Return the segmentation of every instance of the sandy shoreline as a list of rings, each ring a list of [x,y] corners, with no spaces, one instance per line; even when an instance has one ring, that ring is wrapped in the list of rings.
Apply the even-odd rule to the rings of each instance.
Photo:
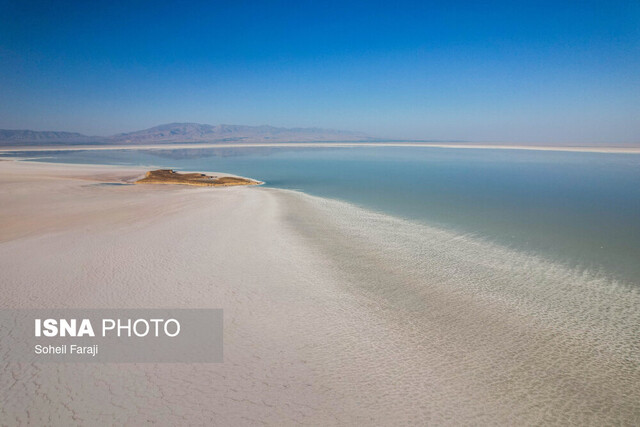
[[[526,424],[629,425],[640,423],[640,365],[637,336],[639,293],[599,277],[573,271],[440,230],[371,213],[346,204],[287,191],[245,187],[216,188],[157,186],[103,186],[101,182],[129,182],[145,172],[142,168],[0,161],[0,260],[3,266],[1,308],[223,308],[225,313],[225,362],[221,364],[62,365],[4,364],[0,379],[3,392],[0,419],[11,424],[139,424],[151,421],[161,424],[274,425]]]
[[[620,147],[606,146],[556,146],[540,145],[487,143],[479,144],[457,143],[415,143],[411,142],[377,143],[360,142],[354,143],[249,143],[182,143],[135,145],[115,145],[107,146],[103,145],[51,146],[26,146],[0,147],[0,153],[7,152],[26,151],[41,152],[45,151],[110,150],[143,150],[151,149],[156,150],[222,148],[252,148],[287,147],[302,148],[381,147],[414,147],[437,148],[476,149],[523,150],[544,151],[577,152],[621,154],[640,154],[640,146],[624,146]]]

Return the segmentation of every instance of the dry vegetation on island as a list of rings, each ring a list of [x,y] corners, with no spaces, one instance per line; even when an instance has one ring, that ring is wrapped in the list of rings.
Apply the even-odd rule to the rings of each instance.
[[[226,176],[221,177],[211,176],[201,173],[179,173],[169,169],[162,169],[146,172],[145,177],[135,182],[138,184],[171,184],[201,186],[228,186],[251,185],[258,185],[262,182],[252,180],[247,178]]]

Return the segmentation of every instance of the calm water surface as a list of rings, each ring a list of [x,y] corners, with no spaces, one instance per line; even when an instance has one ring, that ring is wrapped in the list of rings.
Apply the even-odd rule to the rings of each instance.
[[[415,147],[406,148],[388,147],[364,148],[232,148],[173,150],[128,150],[13,153],[14,156],[32,156],[37,160],[53,162],[157,166],[181,170],[229,172],[262,180],[272,187],[300,190],[309,194],[343,200],[384,213],[472,234],[520,250],[528,251],[579,268],[585,267],[640,286],[640,155],[627,154],[573,153],[535,151],[450,149]]]

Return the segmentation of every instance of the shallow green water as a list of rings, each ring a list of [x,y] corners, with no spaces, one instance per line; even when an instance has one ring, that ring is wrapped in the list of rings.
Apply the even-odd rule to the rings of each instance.
[[[640,285],[640,155],[625,154],[575,153],[534,151],[380,147],[364,148],[233,148],[174,150],[144,150],[82,151],[11,154],[18,156],[32,155],[42,161],[159,166],[183,170],[228,172],[266,181],[267,186],[298,190],[314,195],[347,201],[373,210],[478,236],[520,250],[528,251],[579,268],[585,268]]]

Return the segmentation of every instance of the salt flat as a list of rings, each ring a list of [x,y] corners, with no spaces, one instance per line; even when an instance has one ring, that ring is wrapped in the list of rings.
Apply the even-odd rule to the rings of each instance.
[[[519,424],[632,425],[640,423],[640,367],[637,339],[640,301],[638,292],[583,272],[576,272],[464,236],[379,215],[342,203],[274,189],[241,187],[224,188],[106,185],[102,182],[132,182],[145,173],[143,169],[0,161],[0,275],[1,308],[223,308],[225,324],[224,364],[22,364],[5,362],[0,374],[0,421],[11,424],[142,424],[290,425],[415,424]]]

